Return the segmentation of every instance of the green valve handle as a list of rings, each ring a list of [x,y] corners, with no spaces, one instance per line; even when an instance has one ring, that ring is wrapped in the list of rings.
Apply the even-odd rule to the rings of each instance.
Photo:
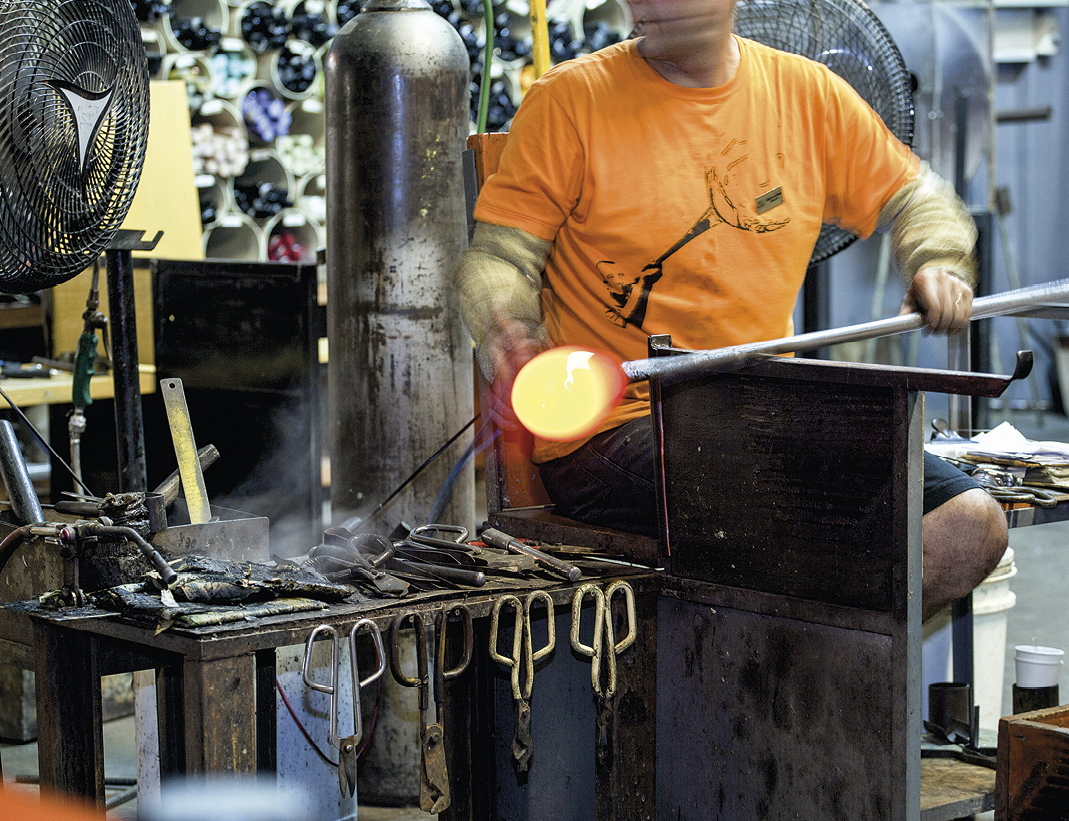
[[[82,333],[80,337],[74,363],[74,369],[72,387],[72,405],[77,408],[86,408],[93,402],[90,393],[90,380],[95,372],[95,363],[97,354],[98,336],[95,332],[88,331]]]

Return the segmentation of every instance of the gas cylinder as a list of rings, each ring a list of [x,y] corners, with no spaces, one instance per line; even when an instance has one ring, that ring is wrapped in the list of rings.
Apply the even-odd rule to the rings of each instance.
[[[469,127],[469,60],[460,35],[423,0],[372,0],[338,32],[325,60],[326,230],[329,431],[332,521],[368,514],[473,416],[472,346],[460,322],[451,286],[451,275],[467,242],[462,156]],[[465,444],[458,442],[456,451],[444,453],[377,518],[388,534],[397,523],[422,524]],[[471,470],[455,484],[446,523],[474,526],[474,475]]]
[[[469,57],[458,32],[423,0],[371,0],[337,33],[325,59],[326,236],[328,363],[328,409],[324,438],[329,447],[331,520],[388,536],[400,524],[423,525],[472,438],[460,438],[385,507],[379,507],[429,457],[472,419],[474,408],[472,347],[456,309],[450,278],[468,239],[462,165],[469,124]],[[362,756],[358,790],[365,799],[385,803],[412,802],[419,794],[418,708],[411,688],[392,688],[384,676],[383,706],[371,745]],[[475,529],[474,470],[469,461],[453,479],[451,500],[437,521]],[[414,661],[414,643],[403,648]]]

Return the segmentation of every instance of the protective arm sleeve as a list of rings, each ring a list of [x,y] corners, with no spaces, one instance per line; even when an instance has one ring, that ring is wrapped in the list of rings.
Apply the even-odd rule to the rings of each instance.
[[[481,372],[492,382],[494,375],[488,349],[501,319],[514,319],[526,325],[531,339],[543,341],[545,337],[540,308],[541,274],[552,244],[521,229],[479,222],[476,226],[471,244],[462,256],[454,278],[463,321],[476,344],[476,352]]]
[[[930,169],[927,163],[922,163],[917,179],[905,184],[880,212],[876,230],[891,228],[892,257],[907,286],[921,268],[945,268],[971,286],[976,284],[977,268],[973,252],[977,236],[976,226],[964,204],[954,191],[951,185]]]

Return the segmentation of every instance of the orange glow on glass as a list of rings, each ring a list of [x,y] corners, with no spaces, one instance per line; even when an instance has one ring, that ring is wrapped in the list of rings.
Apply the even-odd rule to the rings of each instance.
[[[571,441],[593,433],[606,418],[619,401],[627,381],[619,362],[607,353],[570,346],[549,349],[531,360],[521,369],[514,382],[512,392],[512,405],[518,419],[530,432],[544,439],[558,441]]]

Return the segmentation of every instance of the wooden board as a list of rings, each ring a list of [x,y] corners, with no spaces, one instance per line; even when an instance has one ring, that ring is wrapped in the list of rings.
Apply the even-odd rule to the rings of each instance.
[[[1053,821],[1065,818],[1069,807],[1069,706],[1060,706],[1002,718],[999,723],[997,788],[995,814],[996,821]]]
[[[508,133],[504,132],[498,133],[484,133],[470,135],[467,140],[467,148],[475,151],[477,184],[480,188],[487,178],[496,171],[507,140]]]
[[[133,251],[134,258],[199,260],[204,258],[199,200],[193,169],[190,133],[191,126],[186,85],[181,81],[155,81],[150,84],[150,120],[148,144],[138,188],[122,226],[126,229],[144,231],[148,240],[161,230],[165,233],[152,252]]]
[[[994,809],[996,770],[966,763],[953,758],[923,758],[921,768],[921,821],[946,821],[965,817]]]
[[[82,332],[84,323],[82,315],[86,308],[86,303],[92,278],[91,271],[85,271],[77,276],[42,293],[46,316],[46,342],[49,356],[57,358],[66,353],[72,354],[76,351],[79,337]],[[154,353],[151,275],[147,269],[135,268],[133,272],[133,284],[138,353],[138,361],[143,364],[153,364]],[[110,318],[110,311],[108,305],[106,272],[102,265],[99,284],[99,310]],[[104,350],[102,335],[98,350],[103,356]]]
[[[71,403],[73,376],[70,372],[60,372],[47,378],[9,378],[0,382],[0,387],[20,409],[41,405],[66,404]],[[109,373],[95,376],[90,380],[90,397],[95,400],[114,398],[114,384],[113,375]],[[139,369],[139,385],[141,394],[150,394],[156,392],[155,366],[142,364]]]

